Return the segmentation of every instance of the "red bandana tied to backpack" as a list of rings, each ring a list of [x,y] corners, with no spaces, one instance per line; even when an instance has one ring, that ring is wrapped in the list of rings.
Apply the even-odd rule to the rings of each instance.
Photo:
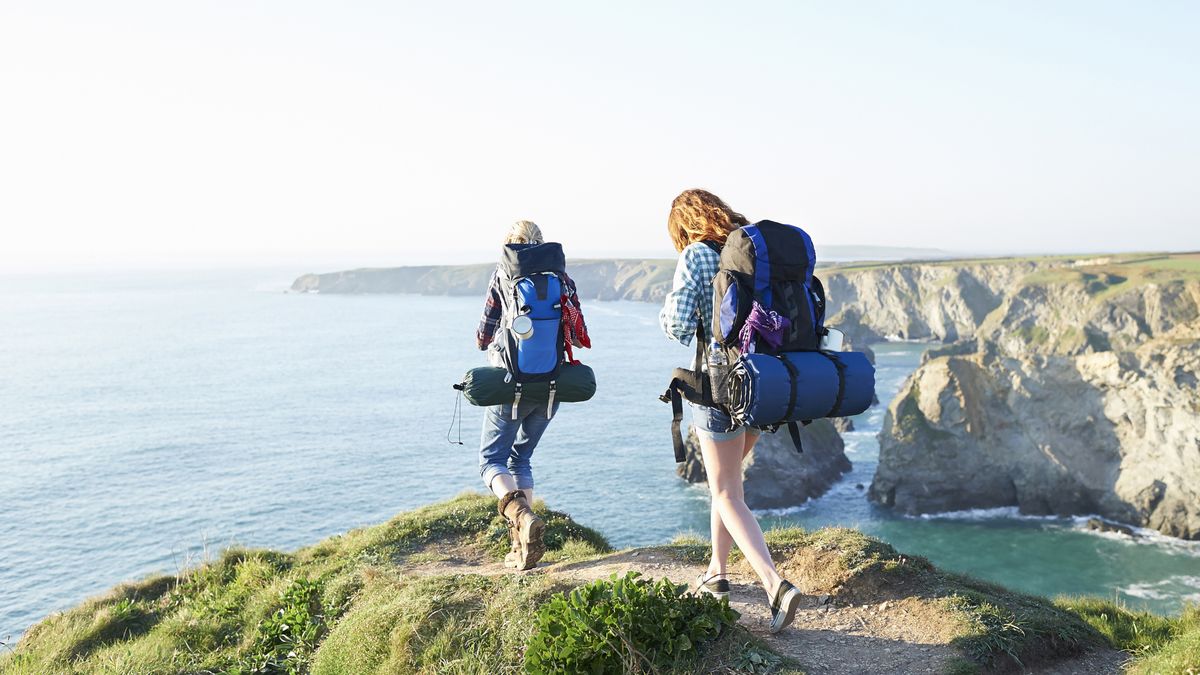
[[[562,317],[565,348],[568,363],[575,365],[581,363],[574,359],[572,350],[573,346],[585,348],[591,348],[591,344],[582,312],[577,296],[571,297],[565,294],[561,296]]]

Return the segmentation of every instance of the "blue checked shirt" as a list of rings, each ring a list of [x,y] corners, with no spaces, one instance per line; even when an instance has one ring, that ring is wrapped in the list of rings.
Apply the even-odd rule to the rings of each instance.
[[[712,282],[719,268],[720,255],[704,243],[693,243],[685,248],[679,258],[673,280],[672,290],[667,296],[659,317],[661,327],[669,338],[685,345],[690,345],[696,332],[698,316],[703,322],[706,334],[711,331],[712,319]]]

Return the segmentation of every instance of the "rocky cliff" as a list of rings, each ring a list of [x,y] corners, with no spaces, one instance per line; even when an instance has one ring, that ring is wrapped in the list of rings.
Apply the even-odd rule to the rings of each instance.
[[[1018,278],[969,335],[974,339],[931,353],[890,405],[881,438],[880,464],[870,491],[871,498],[909,514],[1012,505],[1029,514],[1095,514],[1186,538],[1200,538],[1200,324],[1200,262],[1193,257],[1177,256],[1142,260],[1112,260],[1086,265],[1039,266]],[[942,317],[952,313],[931,311],[925,316]]]

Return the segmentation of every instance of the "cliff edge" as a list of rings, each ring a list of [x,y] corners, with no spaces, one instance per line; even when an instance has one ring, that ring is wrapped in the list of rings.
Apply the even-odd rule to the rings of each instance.
[[[648,672],[647,667],[590,667],[616,652],[635,663],[651,652],[670,665],[655,672],[786,673],[989,673],[993,672],[1076,673],[1167,672],[1200,656],[1200,612],[1172,620],[1129,611],[1100,600],[1048,601],[949,573],[850,529],[774,530],[766,535],[780,571],[807,595],[792,627],[772,636],[765,596],[744,559],[732,559],[729,625],[678,626],[674,618],[704,602],[676,595],[707,564],[708,542],[686,537],[661,546],[612,551],[601,535],[540,504],[549,552],[539,568],[520,574],[503,567],[507,531],[490,496],[469,494],[403,514],[384,524],[339,535],[292,553],[235,549],[200,567],[124,585],[34,625],[13,649],[0,655],[0,673],[17,674],[121,672],[136,673],[304,673],[323,674],[569,672],[526,660],[529,654],[553,639],[556,651],[589,672]],[[631,625],[605,623],[605,618],[629,608],[629,573],[675,582],[638,606],[652,625],[632,644]],[[676,627],[684,629],[668,644],[653,637]],[[610,640],[592,640],[598,630]]]

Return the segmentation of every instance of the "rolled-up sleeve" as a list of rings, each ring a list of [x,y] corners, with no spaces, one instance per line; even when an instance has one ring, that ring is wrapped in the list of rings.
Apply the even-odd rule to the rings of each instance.
[[[678,261],[673,280],[672,288],[666,297],[664,305],[660,313],[660,325],[668,338],[679,342],[684,345],[690,345],[696,332],[698,307],[703,289],[696,275],[692,249],[685,249]]]

